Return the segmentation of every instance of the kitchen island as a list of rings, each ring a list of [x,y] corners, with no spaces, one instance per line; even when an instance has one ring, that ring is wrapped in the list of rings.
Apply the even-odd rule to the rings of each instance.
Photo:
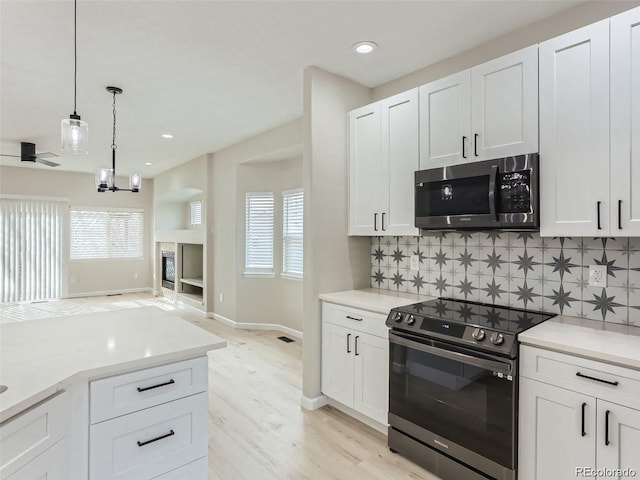
[[[208,351],[225,347],[225,341],[185,321],[175,314],[156,307],[131,309],[12,323],[0,325],[0,383],[8,388],[0,396],[0,440],[3,453],[0,462],[0,479],[29,478],[20,474],[53,449],[57,449],[55,458],[64,458],[64,465],[58,466],[59,478],[153,478],[170,471],[183,472],[202,471],[203,464],[206,479]]]

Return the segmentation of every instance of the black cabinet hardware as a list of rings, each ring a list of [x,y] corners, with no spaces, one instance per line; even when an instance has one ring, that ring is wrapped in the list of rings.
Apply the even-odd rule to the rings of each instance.
[[[347,334],[347,353],[351,353],[350,346],[350,340],[351,334]]]
[[[352,316],[347,315],[346,318],[352,320],[359,321],[363,321],[363,318],[352,317]]]
[[[600,209],[601,201],[597,201],[597,229],[600,230],[601,230],[601,226]]]
[[[621,208],[622,201],[623,200],[618,200],[618,227],[621,231],[622,227]]]
[[[140,442],[142,441],[137,441],[137,445],[140,447],[163,439],[171,436],[176,435],[175,434],[174,430],[170,430],[170,432],[166,434],[160,436],[146,441]]]
[[[608,410],[606,410],[605,415],[605,444],[607,447],[610,443],[609,438],[609,416],[611,412]]]
[[[159,384],[147,387],[137,387],[137,392],[141,392],[169,385],[173,384],[176,382],[172,379],[169,380],[169,381]]]
[[[618,381],[610,381],[582,374],[583,373],[577,372],[576,375],[577,376],[587,379],[603,383],[614,386],[620,385]]]
[[[359,336],[356,336],[355,339],[355,355],[357,356],[359,355],[358,348],[358,342]]]
[[[587,403],[582,402],[582,420],[581,425],[582,433],[582,437],[586,436],[585,423],[585,415]]]
[[[378,231],[377,224],[377,215],[379,214],[375,213],[374,214],[374,231]]]
[[[478,134],[474,134],[474,156],[478,157],[479,156],[477,152],[477,146]]]
[[[464,159],[468,158],[467,157],[465,153],[465,150],[466,136],[463,136],[462,139],[462,158]]]
[[[384,211],[381,215],[381,227],[382,231],[386,231],[385,226],[385,214]]]

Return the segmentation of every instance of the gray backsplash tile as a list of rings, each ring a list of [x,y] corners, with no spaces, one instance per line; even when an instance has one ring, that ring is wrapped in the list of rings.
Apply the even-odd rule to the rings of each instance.
[[[640,325],[640,238],[542,238],[536,233],[497,232],[437,232],[419,237],[371,237],[371,286],[376,288],[436,296],[444,296],[537,310],[542,310],[572,316],[581,316],[607,322]],[[607,287],[588,287],[588,269],[589,265],[604,265],[607,269]],[[411,255],[418,256],[419,270],[411,270]]]

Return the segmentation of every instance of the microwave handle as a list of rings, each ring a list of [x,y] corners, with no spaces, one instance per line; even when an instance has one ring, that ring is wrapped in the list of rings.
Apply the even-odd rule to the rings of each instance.
[[[496,215],[496,199],[495,190],[497,178],[498,170],[498,165],[492,165],[491,170],[489,184],[489,202],[490,214],[494,216]]]

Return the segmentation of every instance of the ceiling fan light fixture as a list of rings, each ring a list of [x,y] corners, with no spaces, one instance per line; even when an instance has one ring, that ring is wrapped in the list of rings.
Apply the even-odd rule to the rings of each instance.
[[[88,126],[87,122],[83,121],[76,111],[77,89],[77,0],[74,0],[74,107],[73,112],[68,119],[61,120],[61,151],[76,154],[88,154]]]

